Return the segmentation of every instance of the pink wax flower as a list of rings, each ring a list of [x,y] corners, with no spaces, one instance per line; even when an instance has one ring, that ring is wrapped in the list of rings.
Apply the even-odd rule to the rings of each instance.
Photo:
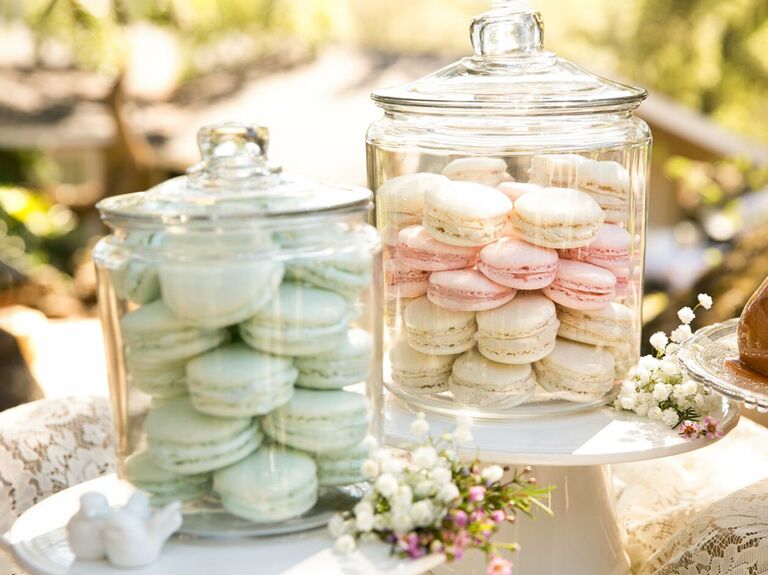
[[[703,420],[701,426],[701,433],[705,435],[709,439],[721,438],[724,434],[723,430],[720,427],[719,421],[715,419],[710,416],[706,416]]]
[[[483,500],[485,496],[486,488],[482,486],[474,486],[469,489],[469,501],[473,503],[479,502]]]
[[[685,420],[680,424],[679,431],[679,435],[686,439],[692,440],[699,437],[701,430],[698,423],[689,420]]]
[[[469,517],[470,523],[475,523],[482,522],[486,516],[484,510],[480,509],[475,509],[477,510],[472,511]]]
[[[510,561],[498,555],[493,555],[490,560],[487,567],[487,575],[512,575],[512,565]]]
[[[453,521],[457,527],[462,528],[466,526],[468,521],[468,517],[465,511],[459,509],[460,510],[453,511]]]
[[[503,523],[506,519],[506,514],[504,511],[500,510],[496,510],[491,513],[491,518],[494,522],[498,524]]]

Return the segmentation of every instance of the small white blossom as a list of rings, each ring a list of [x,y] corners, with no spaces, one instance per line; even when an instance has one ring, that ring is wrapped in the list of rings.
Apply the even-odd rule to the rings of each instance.
[[[712,297],[705,293],[700,293],[697,297],[699,303],[703,308],[708,310],[712,308],[713,302]]]
[[[439,500],[445,503],[449,503],[457,499],[460,495],[458,487],[453,483],[448,483],[442,487],[438,496]]]
[[[661,363],[661,369],[667,376],[671,377],[675,377],[681,374],[679,363],[675,359],[665,358]]]
[[[366,500],[362,500],[354,506],[353,510],[356,515],[365,514],[373,514],[374,510],[373,506],[370,501]]]
[[[390,522],[391,518],[390,514],[386,513],[374,515],[373,529],[381,531],[386,530],[391,528],[391,524]]]
[[[692,335],[692,331],[690,325],[685,324],[680,326],[671,333],[671,338],[674,343],[680,344],[688,340]]]
[[[472,442],[473,436],[471,432],[467,430],[458,430],[455,434],[455,440],[458,445],[466,445]]]
[[[350,553],[354,551],[356,547],[356,543],[354,538],[350,535],[346,534],[341,536],[336,539],[334,546],[334,550],[339,554],[345,555]]]
[[[416,497],[421,498],[428,497],[432,492],[435,486],[435,482],[425,479],[417,483],[414,489],[414,493]]]
[[[650,380],[651,378],[651,374],[649,370],[645,368],[641,367],[638,374],[639,380],[642,385],[646,385]]]
[[[413,504],[410,511],[411,518],[415,526],[420,527],[424,527],[430,525],[434,520],[434,511],[432,502],[428,499],[424,499]]]
[[[396,478],[392,474],[384,473],[378,477],[375,483],[376,490],[383,496],[387,498],[394,496],[398,487],[398,483]]]
[[[689,324],[695,319],[695,315],[693,311],[690,307],[687,306],[680,309],[677,314],[681,322],[685,325]]]
[[[376,448],[372,451],[372,458],[376,461],[380,463],[393,457],[393,455],[390,449],[382,447]]]
[[[679,344],[675,343],[670,343],[667,347],[665,353],[666,356],[671,356],[675,354],[676,354],[679,349]]]
[[[662,402],[668,399],[672,390],[671,386],[667,384],[661,383],[657,383],[653,389],[653,397],[657,402]]]
[[[622,382],[622,393],[634,393],[636,390],[636,383],[633,379],[628,379]]]
[[[375,437],[369,434],[368,434],[361,443],[361,445],[366,451],[369,455],[374,452],[372,451],[378,447],[378,443]]]
[[[676,425],[679,419],[678,415],[675,409],[671,408],[666,408],[662,413],[662,417],[661,419],[664,424],[669,427]]]
[[[403,534],[413,529],[414,526],[413,521],[409,513],[406,510],[403,512],[393,514],[392,519],[392,529],[398,534]]]
[[[440,485],[448,483],[452,480],[452,474],[450,470],[444,467],[438,467],[432,470],[431,475],[432,479]]]
[[[355,520],[355,525],[357,530],[365,533],[371,531],[374,525],[374,517],[372,513],[365,513],[356,515]]]
[[[401,458],[397,457],[392,457],[382,461],[380,465],[380,469],[381,473],[388,473],[394,475],[399,475],[402,471],[404,466],[404,462]]]
[[[627,410],[633,410],[636,406],[636,397],[633,395],[629,396],[625,396],[621,397],[620,404],[620,408]]]
[[[663,415],[662,414],[662,410],[656,405],[654,405],[649,408],[647,413],[647,417],[653,420],[661,420]]]
[[[441,442],[442,441],[446,443],[452,443],[454,439],[454,437],[452,433],[448,432],[445,432],[440,435]]]
[[[667,335],[663,332],[660,331],[653,334],[650,338],[650,344],[658,351],[664,351],[666,347],[669,342]]]
[[[635,408],[634,410],[636,414],[642,417],[647,416],[650,406],[646,403],[638,403]]]
[[[393,498],[395,503],[405,507],[410,506],[413,501],[413,491],[409,485],[403,484],[398,487],[395,494]]]
[[[379,464],[375,460],[371,459],[365,459],[361,466],[361,472],[364,478],[369,479],[374,479],[378,476],[379,472]]]
[[[680,385],[681,389],[683,389],[686,396],[695,395],[698,390],[698,386],[697,383],[691,380],[687,380]]]
[[[328,523],[328,529],[332,537],[337,538],[343,535],[347,532],[349,526],[348,522],[344,519],[342,515],[337,513],[332,516]]]
[[[410,432],[415,436],[420,439],[427,435],[430,429],[429,423],[428,423],[424,414],[420,412],[411,424],[410,428]]]
[[[416,449],[413,455],[413,464],[419,469],[429,470],[433,468],[437,461],[437,453],[433,446],[423,446]]]
[[[503,476],[504,471],[501,466],[496,465],[492,465],[483,469],[481,473],[481,477],[486,481],[494,483],[500,480]]]
[[[659,368],[660,363],[659,359],[651,355],[645,355],[640,358],[639,365],[641,369],[644,369],[649,371],[653,371]]]

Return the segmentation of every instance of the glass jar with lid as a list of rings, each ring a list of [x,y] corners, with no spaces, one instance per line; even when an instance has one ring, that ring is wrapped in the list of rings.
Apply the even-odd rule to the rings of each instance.
[[[474,54],[407,85],[375,91],[371,97],[385,114],[367,129],[368,184],[375,193],[377,225],[382,233],[385,316],[384,384],[389,390],[420,408],[451,412],[461,408],[481,417],[504,418],[573,411],[604,404],[639,353],[646,208],[646,186],[651,137],[647,124],[632,114],[647,92],[596,76],[543,49],[543,24],[539,13],[502,7],[476,17],[470,26]]]
[[[352,507],[362,494],[360,464],[381,434],[381,295],[374,277],[381,264],[378,232],[368,223],[373,199],[367,189],[332,187],[286,173],[267,160],[268,132],[264,127],[232,123],[201,128],[198,139],[202,160],[182,175],[145,192],[107,198],[96,206],[112,232],[94,248],[113,408],[118,434],[119,476],[149,493],[154,504],[175,500],[184,501],[184,532],[201,535],[241,535],[285,533],[324,524],[332,512]]]

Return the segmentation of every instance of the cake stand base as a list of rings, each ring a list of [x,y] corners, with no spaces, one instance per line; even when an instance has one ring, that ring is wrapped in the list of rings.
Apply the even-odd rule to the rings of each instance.
[[[624,550],[623,534],[617,522],[613,501],[609,467],[604,465],[590,466],[537,466],[534,471],[539,484],[556,486],[549,497],[549,505],[555,515],[551,517],[537,511],[533,520],[521,514],[515,524],[504,525],[495,539],[500,542],[518,542],[521,550],[512,556],[513,572],[518,575],[626,575],[631,565]],[[440,575],[486,575],[485,557],[478,553],[469,555],[458,563],[441,565],[433,572]]]

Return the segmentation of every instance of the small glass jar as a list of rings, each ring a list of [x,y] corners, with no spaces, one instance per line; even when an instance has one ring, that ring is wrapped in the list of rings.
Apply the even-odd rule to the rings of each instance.
[[[367,131],[368,179],[376,199],[376,223],[382,235],[386,331],[384,379],[386,388],[418,407],[451,413],[460,408],[480,417],[504,418],[573,411],[605,404],[619,381],[639,355],[646,210],[646,186],[651,137],[647,124],[632,114],[647,92],[595,76],[542,49],[543,25],[539,13],[501,8],[475,18],[470,28],[474,54],[410,84],[374,92],[372,98],[385,112]]]
[[[283,172],[267,160],[268,130],[259,126],[224,124],[201,128],[198,138],[202,159],[183,176],[165,182],[146,192],[106,198],[96,206],[113,233],[100,241],[94,250],[114,415],[117,427],[120,477],[149,492],[155,505],[178,499],[184,502],[184,532],[203,536],[276,534],[323,525],[334,511],[350,508],[362,494],[360,464],[382,431],[380,290],[373,274],[380,266],[381,245],[376,230],[368,223],[373,199],[367,189],[330,187]]]

